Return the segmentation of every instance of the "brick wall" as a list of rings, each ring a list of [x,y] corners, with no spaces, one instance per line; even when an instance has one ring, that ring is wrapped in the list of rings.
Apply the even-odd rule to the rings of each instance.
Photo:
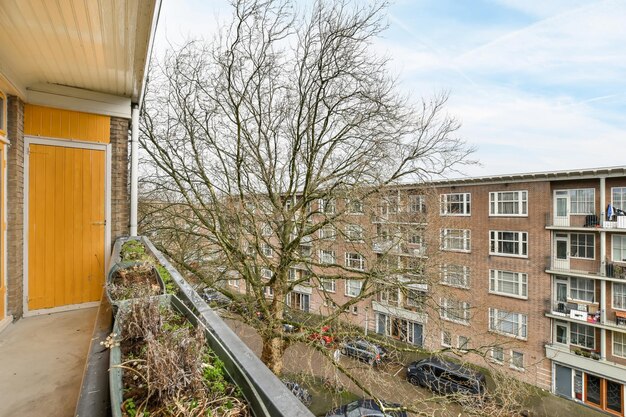
[[[128,150],[129,132],[129,119],[111,117],[110,140],[112,150],[112,173],[111,196],[111,236],[113,244],[118,237],[129,235],[129,216],[130,212],[129,179],[129,154]]]
[[[24,103],[18,97],[8,96],[8,138],[10,142],[7,155],[7,192],[7,239],[8,265],[8,313],[16,319],[23,315],[23,254],[24,246],[23,234],[24,230],[23,219],[24,183],[24,135],[23,131],[24,121]]]

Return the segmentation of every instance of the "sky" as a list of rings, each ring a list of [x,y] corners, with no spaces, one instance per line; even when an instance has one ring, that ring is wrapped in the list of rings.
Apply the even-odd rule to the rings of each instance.
[[[450,93],[447,111],[461,121],[460,137],[478,150],[473,156],[480,164],[464,168],[462,174],[454,173],[452,177],[485,176],[542,171],[569,170],[626,165],[626,0],[394,0],[387,11],[388,28],[373,46],[374,53],[390,57],[390,71],[398,76],[400,89],[418,100],[443,92]],[[210,38],[216,29],[231,13],[226,0],[163,0],[155,46],[156,54],[190,37]]]

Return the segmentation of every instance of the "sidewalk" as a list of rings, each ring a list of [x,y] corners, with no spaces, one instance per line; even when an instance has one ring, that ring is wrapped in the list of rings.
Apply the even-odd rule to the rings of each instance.
[[[0,390],[2,401],[0,401],[0,416],[14,416],[27,417],[34,416],[69,417],[73,415],[80,388],[85,361],[94,325],[97,308],[86,309],[40,316],[24,318],[11,325],[0,334]]]

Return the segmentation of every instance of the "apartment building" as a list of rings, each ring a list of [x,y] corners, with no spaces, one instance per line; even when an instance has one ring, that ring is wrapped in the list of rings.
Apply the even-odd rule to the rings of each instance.
[[[344,307],[344,319],[374,332],[430,350],[449,349],[480,365],[489,366],[562,396],[623,417],[626,376],[626,217],[621,210],[626,210],[626,167],[535,173],[463,179],[394,187],[360,202],[340,197],[314,203],[312,221],[326,213],[342,211],[341,222],[324,227],[301,244],[302,252],[309,261],[294,266],[289,278],[300,282],[285,299],[290,307],[323,315]],[[352,271],[383,271],[383,278],[370,285],[367,297],[358,298],[368,287],[367,280]],[[329,273],[318,268],[325,264],[342,266]],[[264,255],[272,255],[271,241],[263,247]],[[271,278],[271,267],[264,272]]]

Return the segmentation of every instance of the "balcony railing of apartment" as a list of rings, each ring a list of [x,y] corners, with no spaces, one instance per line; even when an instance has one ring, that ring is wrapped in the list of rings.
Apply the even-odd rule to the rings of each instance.
[[[182,276],[154,246],[146,237],[141,238],[150,253],[167,269],[178,289],[178,297],[196,311],[198,317],[208,328],[210,337],[207,341],[212,349],[222,361],[229,376],[239,388],[250,405],[255,417],[313,417],[313,415],[260,360],[213,310],[208,305]],[[106,297],[103,297],[103,305],[100,309],[91,344],[78,403],[75,415],[98,417],[108,416],[108,375],[109,351],[101,348],[100,343],[111,331],[111,308],[106,306]],[[116,242],[111,261],[111,265],[118,261],[120,246],[128,239],[122,238]]]
[[[372,248],[373,252],[378,253],[385,253],[403,255],[413,256],[420,257],[426,256],[426,248],[424,245],[414,244],[401,243],[392,241],[380,240],[373,243]]]
[[[551,306],[547,313],[551,317],[557,319],[561,318],[572,321],[579,321],[597,327],[604,328],[609,330],[626,331],[626,312],[619,311],[607,312],[607,316],[604,321],[601,319],[602,315],[600,309],[599,303],[586,303],[582,304],[573,302],[566,302],[552,301]]]
[[[626,229],[626,216],[613,216],[610,221],[600,214],[572,215],[568,215],[560,217],[556,216],[551,213],[545,213],[545,221],[546,227],[554,227],[600,229]]]
[[[621,365],[607,360],[599,360],[598,353],[594,351],[572,347],[555,343],[545,344],[546,353],[546,357],[551,360],[570,366],[574,368],[592,372],[617,381],[623,381],[626,374],[626,366]]]
[[[546,270],[553,273],[559,273],[563,275],[574,276],[579,276],[589,278],[608,278],[612,281],[626,280],[626,264],[612,262],[608,260],[603,261],[597,260],[588,262],[592,267],[585,269],[576,269],[572,268],[570,259],[561,259],[550,256],[545,257],[546,266]]]

